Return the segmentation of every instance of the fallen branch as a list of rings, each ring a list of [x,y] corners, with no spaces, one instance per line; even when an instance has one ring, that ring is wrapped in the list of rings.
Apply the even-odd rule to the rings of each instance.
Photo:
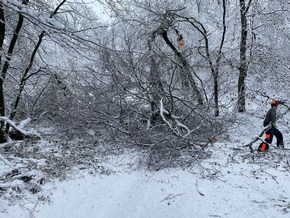
[[[197,191],[199,195],[204,196],[204,194],[203,193],[199,191],[198,186],[198,182],[196,178],[196,191]]]
[[[186,193],[182,193],[178,194],[174,194],[176,195],[171,194],[170,193],[167,197],[160,201],[161,202],[165,201],[170,200],[178,196],[181,196],[185,194]]]
[[[192,133],[201,127],[201,126],[204,122],[204,120],[201,121],[199,125],[195,128],[191,130],[185,125],[181,123],[178,119],[178,117],[171,114],[171,113],[164,109],[162,99],[160,101],[160,115],[162,119],[168,126],[173,132],[176,135],[180,137],[185,138],[189,136]],[[187,133],[183,135],[181,134],[178,128],[186,130],[187,132]],[[171,119],[174,125],[174,126],[168,121],[164,115],[164,114]],[[174,127],[179,127],[177,128]]]
[[[290,107],[286,104],[284,103],[287,101],[283,100],[278,100],[280,106],[281,105],[282,105],[288,109],[283,113],[279,116],[283,115],[281,116],[283,116],[290,111]],[[263,97],[267,98],[267,100],[271,99],[275,99],[269,96],[264,93],[263,93],[260,91],[255,92]]]
[[[24,123],[25,125],[28,121],[29,123],[29,119],[24,122],[23,122],[18,126],[11,120],[7,117],[0,116],[0,120],[7,122],[10,126],[11,127],[22,134],[24,137],[29,138],[34,138],[38,139],[41,137],[35,134],[24,131],[21,127],[24,127]]]
[[[20,128],[18,127],[17,126],[14,122],[7,117],[2,117],[4,116],[0,117],[0,120],[7,122],[10,126],[24,135],[27,135],[28,133]]]
[[[0,154],[0,160],[1,160],[7,165],[10,167],[12,167],[12,164],[7,160]]]

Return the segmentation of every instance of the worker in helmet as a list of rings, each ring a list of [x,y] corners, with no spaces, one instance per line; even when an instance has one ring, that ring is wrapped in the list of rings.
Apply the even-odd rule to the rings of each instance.
[[[266,131],[266,135],[265,142],[262,142],[259,147],[258,150],[258,151],[262,152],[269,149],[269,144],[271,144],[273,139],[273,136],[275,136],[277,141],[277,147],[281,147],[282,148],[284,147],[283,136],[281,132],[276,128],[276,110],[278,106],[279,102],[280,101],[272,100],[271,105],[271,107],[267,113],[263,124],[265,126],[263,127],[269,126],[269,127]]]

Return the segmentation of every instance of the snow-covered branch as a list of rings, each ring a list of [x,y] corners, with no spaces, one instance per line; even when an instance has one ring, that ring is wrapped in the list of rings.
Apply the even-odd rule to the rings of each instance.
[[[180,137],[185,138],[189,136],[190,134],[199,129],[204,122],[204,120],[200,122],[200,124],[195,128],[191,130],[185,125],[178,120],[180,118],[171,114],[171,113],[164,109],[164,107],[162,99],[160,101],[160,115],[162,119],[167,125],[174,133],[175,134]],[[183,135],[179,130],[180,127],[180,129],[184,129],[188,132],[187,133]],[[174,125],[173,125],[166,119],[165,115],[171,119]]]
[[[46,16],[33,9],[26,5],[22,4],[18,1],[14,0],[1,0],[3,1],[3,5],[12,10],[22,15],[31,22],[38,26],[44,31],[47,33],[45,34],[50,34],[57,33],[63,35],[63,34],[67,35],[72,39],[78,40],[91,43],[92,44],[99,46],[101,46],[95,39],[91,37],[87,37],[83,32],[87,31],[74,28],[62,23],[53,16]]]
[[[25,135],[29,134],[28,133],[20,128],[14,123],[16,122],[14,122],[7,117],[5,117],[1,116],[0,119],[1,120],[7,122],[11,127]]]
[[[24,120],[18,125],[7,117],[2,116],[1,115],[0,120],[4,121],[10,125],[10,127],[11,127],[22,134],[24,136],[30,138],[39,138],[41,137],[33,133],[28,132],[24,130],[23,129],[25,125],[29,123],[31,119],[29,118]]]

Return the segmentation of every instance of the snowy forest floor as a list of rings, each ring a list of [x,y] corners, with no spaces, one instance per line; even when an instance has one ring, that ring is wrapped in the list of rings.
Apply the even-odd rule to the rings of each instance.
[[[190,167],[169,168],[156,171],[150,171],[140,168],[136,162],[136,153],[128,151],[118,154],[109,154],[105,156],[98,156],[98,152],[93,150],[85,153],[84,148],[64,149],[69,144],[59,142],[44,140],[40,142],[11,142],[0,146],[0,153],[6,161],[0,160],[0,218],[28,217],[27,218],[124,218],[185,218],[230,217],[241,218],[248,217],[255,218],[264,217],[269,218],[290,217],[290,191],[289,186],[290,164],[289,128],[282,122],[280,130],[284,134],[286,149],[279,149],[272,146],[268,152],[262,153],[252,152],[243,146],[261,131],[262,119],[248,112],[239,116],[236,123],[224,137],[206,149],[212,154],[209,158],[198,161]],[[69,168],[72,161],[76,163],[73,168]],[[253,147],[258,147],[258,141]]]

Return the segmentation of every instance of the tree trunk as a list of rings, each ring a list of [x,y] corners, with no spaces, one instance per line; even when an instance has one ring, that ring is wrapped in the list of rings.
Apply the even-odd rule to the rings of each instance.
[[[156,33],[154,31],[148,41],[148,44],[150,56],[150,80],[151,98],[152,96],[151,103],[151,110],[153,113],[159,109],[160,108],[156,105],[160,102],[161,99],[164,95],[164,91],[160,76],[158,71],[158,67],[155,58],[152,48],[152,43],[154,42]]]
[[[247,76],[247,48],[247,13],[251,3],[251,0],[249,2],[247,7],[245,1],[246,0],[240,0],[240,5],[241,25],[241,31],[240,52],[240,64],[239,69],[238,90],[238,112],[244,112],[246,109],[245,84],[245,80]]]
[[[39,37],[39,39],[35,47],[31,56],[29,64],[22,76],[20,83],[19,92],[17,96],[16,97],[14,105],[11,111],[12,111],[9,117],[10,120],[13,120],[20,101],[21,96],[25,86],[28,74],[33,64],[35,56],[43,40],[43,38],[45,34],[46,33],[42,32]],[[6,133],[8,133],[10,124],[7,124],[6,129]]]
[[[214,97],[215,113],[214,111],[215,117],[218,117],[220,113],[219,110],[219,86],[218,81],[219,73],[217,69],[216,70],[214,73]]]
[[[3,51],[2,53],[5,34],[5,17],[3,5],[0,1],[0,67],[1,65],[2,57]],[[4,93],[3,86],[3,79],[1,76],[0,81],[0,116],[2,116],[5,114],[4,99],[3,95],[4,97],[3,91]],[[7,141],[7,139],[2,128],[4,127],[4,123],[5,122],[1,121],[0,130],[0,143],[3,143]]]
[[[17,25],[10,43],[4,64],[2,69],[0,83],[0,112],[1,116],[5,116],[5,106],[4,87],[4,82],[7,74],[8,68],[9,70],[10,63],[14,49],[15,46],[21,29],[22,27],[24,18],[23,15],[19,14],[19,17]],[[27,1],[23,1],[22,3],[27,5]],[[1,7],[3,15],[4,18],[4,14],[3,7]],[[4,26],[5,28],[5,24],[4,22]],[[3,37],[4,39],[4,34]],[[1,14],[1,10],[0,12]]]
[[[25,70],[20,82],[19,92],[17,96],[15,101],[14,106],[11,113],[9,117],[10,120],[13,120],[20,101],[20,99],[26,83],[26,79],[29,72],[33,65],[34,59],[39,48],[42,42],[45,35],[45,31],[41,31],[43,32],[39,35],[38,41],[32,53],[28,66]],[[57,13],[60,8],[66,1],[67,0],[63,0],[56,8],[54,12],[50,15],[50,19],[51,18]],[[10,124],[8,123],[7,122],[5,132],[8,133],[9,131]]]
[[[5,35],[5,17],[3,5],[0,1],[0,67],[1,65],[2,56],[3,52],[2,52]],[[1,76],[0,80],[0,116],[4,116],[5,112],[4,103],[4,98],[2,97],[1,96],[3,96],[3,79]],[[1,122],[1,127],[3,127],[3,122]],[[1,137],[3,135],[0,135],[0,139]]]
[[[181,66],[181,71],[182,75],[181,76],[183,81],[183,85],[186,87],[187,87],[191,86],[193,90],[193,93],[197,98],[198,103],[202,105],[204,100],[203,99],[202,95],[192,75],[192,72],[190,68],[190,65],[186,59],[178,50],[172,43],[169,39],[167,35],[167,31],[165,30],[163,30],[161,34],[163,38],[166,43],[173,51],[177,57],[178,60]]]
[[[4,14],[5,16],[4,12],[3,5],[0,1],[0,65],[1,67],[2,54],[3,54],[2,52],[4,39],[5,37],[5,18]]]
[[[0,85],[0,112],[1,116],[5,116],[5,104],[4,87],[4,83],[6,76],[8,70],[10,65],[10,61],[12,57],[12,54],[18,38],[18,36],[22,27],[23,22],[24,18],[20,13],[18,22],[14,33],[9,46],[7,56],[6,54],[6,59],[3,66],[1,74]],[[1,3],[0,8],[0,18],[3,23],[1,22],[1,28],[0,37],[1,49],[2,51],[3,42],[5,35],[5,21],[3,5]],[[3,128],[5,124],[3,123],[5,122],[1,121],[0,139],[0,143],[3,143],[7,141]],[[27,1],[23,1],[22,4],[26,4],[29,2]],[[2,30],[2,24],[4,28]]]

